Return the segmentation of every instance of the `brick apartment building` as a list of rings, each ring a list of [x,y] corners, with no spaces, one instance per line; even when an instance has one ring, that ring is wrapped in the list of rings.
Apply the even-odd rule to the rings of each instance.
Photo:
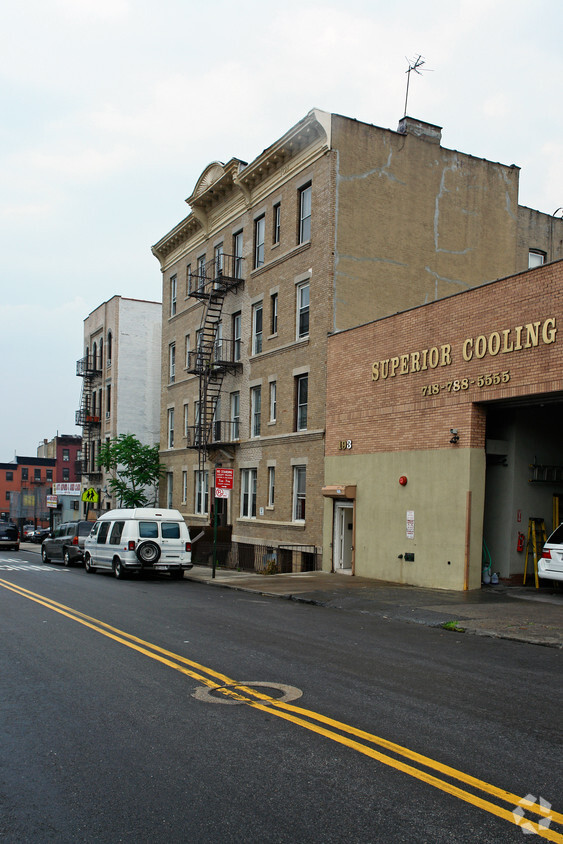
[[[64,521],[72,521],[79,518],[80,510],[82,455],[82,437],[78,435],[57,435],[50,440],[44,439],[37,449],[37,456],[54,458],[56,462],[54,480],[51,491],[54,497],[49,508],[51,528]]]
[[[168,468],[160,502],[180,509],[191,527],[210,523],[214,498],[213,467],[220,466],[234,470],[234,487],[228,499],[217,499],[218,522],[232,531],[232,564],[262,565],[267,559],[298,569],[314,564],[322,549],[327,345],[329,334],[450,295],[562,256],[563,221],[518,205],[519,170],[441,147],[441,128],[405,117],[395,132],[315,109],[248,164],[234,157],[226,164],[212,163],[205,169],[188,199],[191,213],[152,247],[163,275],[161,458]],[[348,374],[350,366],[344,353],[333,365]],[[323,568],[333,567],[325,544]]]
[[[331,336],[328,342],[328,370],[324,549],[333,568],[388,581],[461,590],[481,587],[483,551],[492,571],[507,580],[522,582],[528,545],[528,578],[534,584],[532,519],[543,521],[547,534],[563,519],[563,346],[560,321],[563,310],[563,261],[559,261]]]
[[[101,443],[123,434],[133,433],[143,444],[153,445],[159,442],[160,402],[161,303],[127,298],[116,295],[90,313],[84,321],[84,356],[77,361],[76,372],[82,380],[80,407],[76,414],[76,424],[82,427],[83,433],[81,476],[83,490],[93,488],[98,496],[98,501],[89,505],[89,517],[119,504],[107,486],[107,477],[97,463]]]
[[[0,518],[15,522],[20,528],[29,523],[42,527],[49,526],[49,513],[46,503],[46,496],[50,493],[56,470],[56,458],[16,456],[12,461],[5,463],[0,463]]]

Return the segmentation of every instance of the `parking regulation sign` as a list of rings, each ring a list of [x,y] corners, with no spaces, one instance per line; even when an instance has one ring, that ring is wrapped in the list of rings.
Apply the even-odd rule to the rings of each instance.
[[[216,490],[229,490],[233,488],[233,481],[234,469],[229,469],[217,468],[215,471],[215,486]],[[221,496],[216,496],[217,497],[223,497]]]

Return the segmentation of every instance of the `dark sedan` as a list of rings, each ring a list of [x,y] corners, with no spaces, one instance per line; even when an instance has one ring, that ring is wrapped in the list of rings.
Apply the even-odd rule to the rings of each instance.
[[[0,522],[0,549],[4,549],[18,551],[20,547],[20,543],[19,530],[15,524],[7,522]]]

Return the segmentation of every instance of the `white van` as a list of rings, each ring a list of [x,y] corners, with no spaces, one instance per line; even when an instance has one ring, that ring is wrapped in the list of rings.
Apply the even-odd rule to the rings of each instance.
[[[85,541],[84,552],[85,572],[94,573],[98,570],[112,570],[116,578],[123,578],[128,572],[153,571],[164,571],[179,579],[183,577],[183,572],[191,568],[191,542],[188,528],[180,512],[172,509],[136,508],[109,510],[99,517]]]

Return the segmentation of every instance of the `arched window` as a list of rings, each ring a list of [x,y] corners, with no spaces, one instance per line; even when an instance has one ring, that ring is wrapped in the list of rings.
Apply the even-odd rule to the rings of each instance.
[[[102,369],[103,365],[103,338],[100,338],[99,343],[99,359],[100,369]]]
[[[95,370],[97,367],[97,346],[96,342],[94,342],[92,348],[92,368]]]
[[[112,335],[111,331],[108,331],[107,338],[107,348],[106,352],[107,366],[111,365],[112,355]]]

